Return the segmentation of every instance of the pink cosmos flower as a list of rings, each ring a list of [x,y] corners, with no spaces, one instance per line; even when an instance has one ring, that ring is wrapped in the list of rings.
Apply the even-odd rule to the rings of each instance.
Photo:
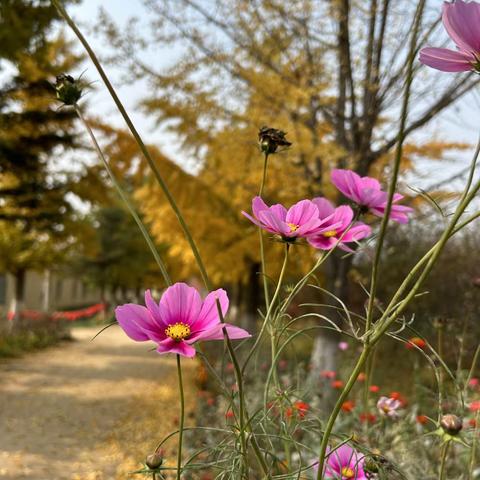
[[[398,409],[401,408],[402,404],[400,400],[383,396],[381,396],[377,403],[377,407],[381,415],[390,417],[391,418],[395,418],[399,417]]]
[[[297,238],[316,234],[334,228],[330,225],[324,228],[321,226],[331,219],[320,219],[317,206],[311,200],[302,200],[291,207],[287,210],[282,204],[276,204],[268,207],[260,196],[256,196],[252,201],[252,210],[254,217],[243,211],[242,214],[255,224],[268,232],[279,235],[286,241],[293,241]],[[335,228],[340,225],[334,224]]]
[[[349,346],[348,342],[342,341],[340,342],[339,342],[337,346],[341,351],[345,351],[348,350]]]
[[[339,189],[342,194],[356,203],[361,207],[368,210],[375,215],[382,217],[385,213],[388,197],[388,193],[382,190],[379,182],[375,179],[367,176],[361,177],[356,173],[350,170],[334,169],[331,174],[332,183]],[[404,198],[401,194],[394,194],[390,215],[391,219],[399,223],[408,223],[408,218],[407,214],[414,210],[410,207],[394,204]]]
[[[358,452],[346,444],[345,444],[334,450],[330,448],[327,453],[324,475],[324,479],[347,480],[367,480],[367,477],[364,471],[364,455]],[[318,472],[318,466],[313,468]]]
[[[228,309],[229,301],[226,293],[222,288],[209,293],[203,302],[197,289],[182,283],[176,283],[164,292],[158,305],[153,299],[149,290],[145,291],[145,301],[146,307],[135,304],[127,304],[117,307],[115,311],[116,319],[121,327],[129,337],[136,341],[146,341],[150,340],[157,343],[157,352],[161,354],[168,353],[174,353],[189,357],[195,356],[197,350],[191,345],[200,340],[220,340],[224,338],[223,329],[225,327],[230,339],[239,339],[249,337],[249,333],[240,328],[220,321],[216,300],[217,298],[221,306],[222,314],[225,315]]]
[[[444,2],[443,7],[442,20],[447,33],[456,45],[456,50],[442,48],[426,47],[421,50],[419,58],[420,62],[435,69],[447,72],[455,72],[479,70],[480,48],[480,4],[473,1],[468,3],[461,0],[457,0],[453,3]]]
[[[323,222],[321,231],[315,235],[308,238],[308,242],[315,248],[325,250],[329,250],[337,246],[342,249],[348,251],[353,251],[344,244],[352,242],[356,242],[368,236],[371,232],[371,228],[362,222],[356,222],[351,226],[354,215],[353,210],[348,206],[340,206],[335,208],[331,202],[324,198],[318,197],[311,201],[317,206],[319,213],[319,217]]]

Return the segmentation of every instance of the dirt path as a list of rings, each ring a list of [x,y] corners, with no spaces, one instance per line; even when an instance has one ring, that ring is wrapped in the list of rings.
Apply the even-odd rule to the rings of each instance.
[[[110,327],[91,343],[90,339],[99,328],[78,328],[73,330],[74,341],[17,359],[0,362],[0,479],[9,480],[102,480],[136,478],[128,475],[156,445],[157,441],[173,430],[178,419],[176,366],[174,356],[160,356],[154,352],[149,352],[149,344],[132,342],[118,327]],[[193,390],[194,362],[186,360],[183,364],[187,394],[187,411],[193,408]],[[166,450],[170,457],[175,452]]]

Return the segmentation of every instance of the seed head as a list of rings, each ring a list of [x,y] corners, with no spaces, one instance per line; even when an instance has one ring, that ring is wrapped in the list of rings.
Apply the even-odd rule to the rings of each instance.
[[[292,145],[292,143],[286,140],[286,132],[276,129],[265,126],[259,129],[258,137],[261,149],[264,153],[268,154],[272,154],[276,152],[279,147],[288,147]]]
[[[163,461],[163,456],[161,452],[155,452],[155,453],[148,455],[146,458],[145,464],[152,470],[156,470],[157,469],[162,465]]]
[[[440,425],[446,434],[453,436],[457,435],[462,429],[463,425],[462,419],[457,416],[453,414],[447,414],[443,415],[440,421]]]
[[[77,81],[71,76],[66,74],[63,74],[56,77],[56,82],[55,87],[57,99],[66,105],[74,105],[80,99],[82,95],[82,91]]]

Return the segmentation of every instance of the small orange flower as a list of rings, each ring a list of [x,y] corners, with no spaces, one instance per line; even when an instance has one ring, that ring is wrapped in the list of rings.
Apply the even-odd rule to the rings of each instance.
[[[371,385],[369,388],[370,392],[375,393],[379,392],[380,388],[379,386],[375,385]]]
[[[407,404],[408,403],[406,399],[400,392],[394,391],[390,393],[389,397],[395,400],[401,401],[400,402],[402,407],[405,407]]]
[[[351,413],[353,410],[355,406],[355,402],[350,400],[348,400],[344,402],[341,407],[342,411],[349,413]]]
[[[310,408],[309,404],[305,402],[299,401],[298,401],[294,403],[294,408],[296,409],[297,413],[300,418],[304,418],[306,414]]]
[[[228,419],[234,418],[235,416],[234,412],[232,412],[234,411],[230,409],[225,413],[225,417]]]
[[[416,416],[416,422],[422,425],[424,425],[428,423],[428,417],[425,415],[421,414]]]
[[[480,411],[480,401],[474,401],[469,404],[469,409],[471,412],[475,412]]]
[[[368,412],[364,412],[360,414],[360,421],[363,423],[367,422],[370,423],[375,423],[377,416],[372,413]]]
[[[333,380],[335,381],[331,382],[331,386],[336,389],[342,389],[344,385],[344,382],[340,380]]]
[[[333,379],[335,378],[337,372],[329,370],[325,370],[321,372],[320,375],[322,378]]]
[[[426,341],[419,337],[413,337],[409,339],[405,345],[407,349],[413,349],[417,347],[423,350],[426,346],[427,345]]]
[[[357,378],[358,381],[361,382],[365,381],[366,379],[366,374],[364,372],[360,372]]]
[[[477,423],[475,418],[474,420],[473,418],[468,420],[468,425],[473,428],[476,428]]]

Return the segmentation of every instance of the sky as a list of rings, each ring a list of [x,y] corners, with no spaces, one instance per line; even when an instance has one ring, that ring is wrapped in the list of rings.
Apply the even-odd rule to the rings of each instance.
[[[465,97],[453,107],[444,112],[416,135],[418,140],[425,140],[433,137],[472,144],[472,151],[461,152],[451,155],[451,162],[422,162],[417,167],[418,176],[406,179],[416,187],[423,188],[431,184],[451,176],[468,164],[480,130],[480,125],[478,112],[480,108],[480,92],[473,92]],[[166,155],[189,171],[194,171],[194,162],[175,146],[175,139],[160,129],[145,115],[138,108],[138,102],[142,97],[142,85],[122,85],[120,70],[106,65],[106,70],[117,89],[121,99],[125,104],[135,124],[147,143],[156,143]],[[83,0],[80,5],[69,7],[69,12],[79,24],[93,47],[101,56],[105,49],[104,40],[95,34],[93,27],[100,7],[106,10],[116,24],[123,25],[132,15],[147,20],[147,13],[140,0]],[[90,80],[98,80],[96,91],[89,94],[88,101],[89,107],[94,114],[99,115],[116,126],[123,126],[123,122],[92,65],[87,63],[86,77]],[[161,51],[161,55],[151,54],[151,60],[157,69],[168,62],[175,53],[167,54]],[[432,92],[432,95],[437,95],[441,92]],[[434,4],[437,0],[431,0]],[[439,7],[442,2],[438,1]]]

